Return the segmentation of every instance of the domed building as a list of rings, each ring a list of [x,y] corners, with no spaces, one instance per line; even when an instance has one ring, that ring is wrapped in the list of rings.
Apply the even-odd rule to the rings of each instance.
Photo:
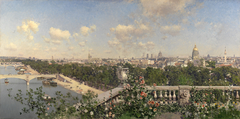
[[[192,56],[192,60],[198,60],[199,58],[199,52],[195,44],[195,47],[193,49]]]

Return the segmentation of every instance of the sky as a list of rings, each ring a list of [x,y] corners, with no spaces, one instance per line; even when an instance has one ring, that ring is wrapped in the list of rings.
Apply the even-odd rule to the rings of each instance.
[[[224,1],[226,0],[59,0],[61,1],[53,0],[0,0],[0,56],[34,57],[43,59],[62,58],[86,59],[89,53],[95,58],[129,58],[134,57],[138,58],[152,54],[155,56],[161,51],[164,56],[191,56],[195,43],[199,51],[200,56],[224,56],[225,46],[227,51],[227,56],[240,56],[240,1],[234,0]]]

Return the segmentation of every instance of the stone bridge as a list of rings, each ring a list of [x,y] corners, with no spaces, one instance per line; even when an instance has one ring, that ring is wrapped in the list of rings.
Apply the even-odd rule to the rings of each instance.
[[[9,66],[14,66],[15,68],[19,66],[25,66],[20,62],[0,62],[0,66],[4,66],[5,68]]]
[[[40,75],[0,75],[0,81],[1,79],[12,78],[17,78],[25,80],[27,85],[29,85],[29,81],[30,81],[35,78],[39,77],[54,78],[58,78],[58,75],[51,74],[45,75],[46,74],[42,74]]]

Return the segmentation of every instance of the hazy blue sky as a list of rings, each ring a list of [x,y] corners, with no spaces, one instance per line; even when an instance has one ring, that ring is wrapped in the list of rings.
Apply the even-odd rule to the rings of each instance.
[[[93,57],[109,58],[125,57],[142,57],[143,53],[147,53],[156,55],[160,50],[166,56],[190,56],[194,45],[196,44],[201,56],[209,54],[216,56],[223,56],[225,45],[227,48],[227,55],[231,56],[235,55],[240,56],[240,1],[234,0],[225,1],[221,0],[131,0],[41,0],[35,1],[31,0],[2,0],[0,3],[0,20],[1,50],[0,55],[17,56],[44,58],[51,58],[52,55],[55,58],[86,58],[89,51]]]

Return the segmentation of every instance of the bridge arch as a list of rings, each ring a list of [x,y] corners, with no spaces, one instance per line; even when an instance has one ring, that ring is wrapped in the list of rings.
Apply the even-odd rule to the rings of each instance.
[[[0,80],[8,78],[16,78],[25,80],[27,85],[29,85],[29,82],[33,79],[37,78],[38,77],[42,77],[53,78],[57,78],[57,76],[55,75],[0,75]]]

